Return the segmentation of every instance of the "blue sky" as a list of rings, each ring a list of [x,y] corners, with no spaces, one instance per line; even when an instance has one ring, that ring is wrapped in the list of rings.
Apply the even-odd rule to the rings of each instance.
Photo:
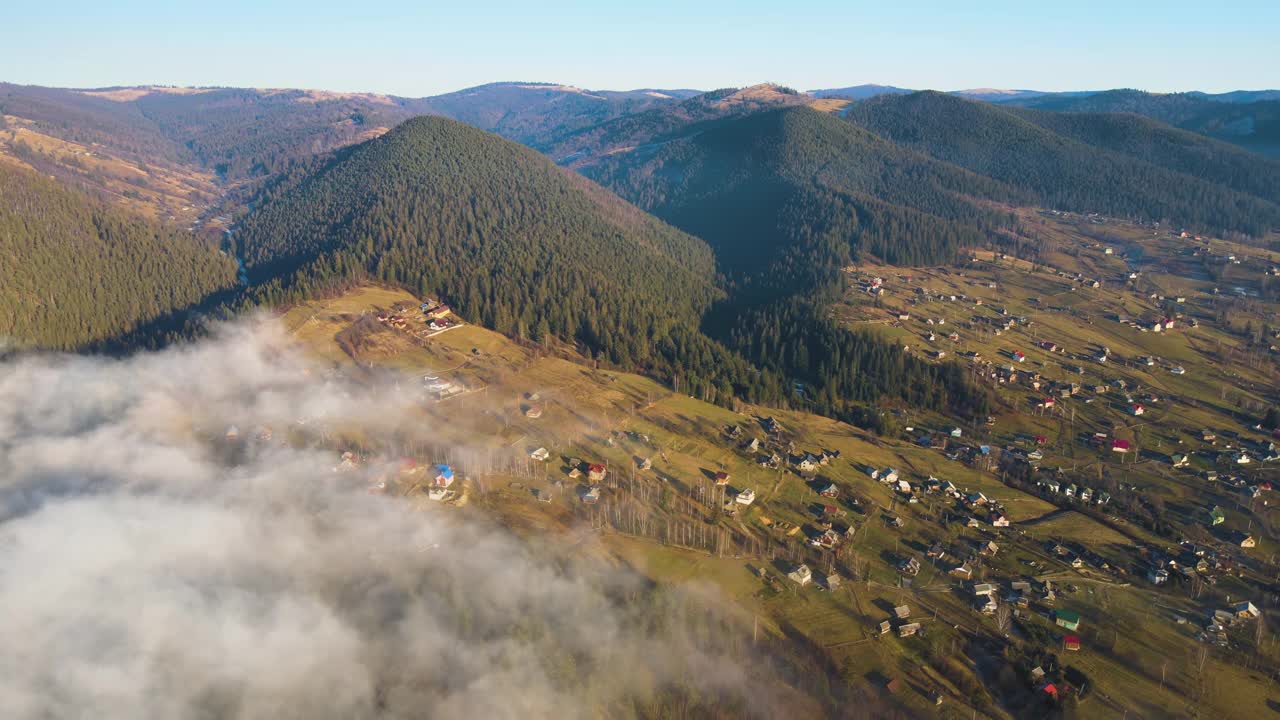
[[[795,2],[653,0],[607,5],[601,2],[452,2],[445,6],[400,0],[362,2],[239,0],[193,3],[177,0],[33,0],[11,3],[0,26],[0,81],[79,87],[144,84],[298,87],[427,95],[499,80],[557,82],[591,88],[688,87],[705,89],[775,81],[805,90],[873,82],[916,88],[953,89],[991,87],[1055,90],[1133,87],[1154,91],[1280,88],[1280,0],[1209,2],[1111,0],[1107,2],[912,2],[908,0]]]

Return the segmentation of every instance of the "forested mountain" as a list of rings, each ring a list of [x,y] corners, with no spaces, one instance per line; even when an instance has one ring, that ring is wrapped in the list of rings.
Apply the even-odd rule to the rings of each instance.
[[[545,144],[586,127],[698,95],[700,91],[682,90],[595,91],[555,84],[502,82],[489,84],[413,101],[404,101],[405,106],[421,114],[436,114],[452,118],[526,144]]]
[[[0,84],[0,113],[33,122],[34,128],[51,136],[89,145],[94,143],[137,160],[193,163],[218,173],[225,180],[232,182],[278,174],[298,161],[373,137],[409,118],[425,114],[449,116],[524,143],[546,140],[604,121],[696,95],[694,90],[592,91],[546,83],[495,83],[422,99],[363,93],[342,93],[292,89],[127,87],[81,90]]]
[[[534,147],[547,154],[559,163],[581,170],[616,152],[644,155],[654,152],[665,143],[694,135],[732,120],[773,108],[805,105],[814,102],[814,98],[776,85],[766,83],[745,88],[727,88],[698,95],[676,103],[670,103],[588,127],[566,135],[530,143]]]
[[[303,295],[327,281],[364,277],[401,285],[425,294],[439,295],[468,318],[508,334],[541,340],[554,336],[575,342],[620,364],[649,366],[656,346],[669,341],[673,327],[689,328],[718,296],[711,253],[704,243],[650,217],[579,176],[558,167],[531,150],[463,124],[442,118],[423,117],[408,121],[382,137],[338,154],[315,172],[272,189],[258,209],[248,217],[237,234],[250,275],[265,299],[278,300]]]
[[[643,208],[711,243],[724,269],[737,281],[778,286],[784,292],[798,282],[811,283],[817,273],[829,278],[854,257],[865,254],[904,264],[933,262],[950,257],[960,246],[980,241],[984,229],[1001,224],[1002,218],[966,200],[966,195],[1017,201],[1020,194],[1002,185],[900,147],[832,115],[801,107],[758,112],[660,145],[651,152],[612,152],[584,168],[585,173]]]
[[[1273,154],[1280,150],[1280,100],[1270,95],[1276,91],[1239,92],[1213,96],[1197,93],[1154,94],[1135,90],[1112,90],[1081,96],[1057,95],[1012,99],[1009,104],[1057,112],[1130,113],[1152,118],[1173,126],[1242,145],[1251,149]]]
[[[58,349],[75,349],[132,331],[142,324],[199,302],[210,294],[235,284],[235,261],[214,249],[195,242],[190,236],[133,216],[42,176],[0,163],[0,266],[4,277],[0,285],[0,338],[15,339],[19,344]]]
[[[1027,192],[1036,204],[1057,208],[1164,220],[1217,232],[1236,231],[1258,235],[1280,225],[1280,208],[1274,201],[1274,186],[1267,181],[1274,165],[1262,158],[1238,154],[1223,146],[1184,136],[1174,136],[1159,128],[1093,118],[1070,122],[1030,115],[1025,110],[966,100],[941,93],[925,92],[902,96],[880,96],[852,106],[845,117],[851,122],[905,146]],[[1141,147],[1121,153],[1117,137],[1128,133],[1125,143]],[[1174,152],[1168,147],[1182,143]]]

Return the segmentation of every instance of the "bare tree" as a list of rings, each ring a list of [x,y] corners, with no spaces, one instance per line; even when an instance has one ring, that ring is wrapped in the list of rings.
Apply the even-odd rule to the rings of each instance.
[[[1011,606],[1007,604],[1001,604],[997,606],[994,617],[995,622],[998,629],[1002,635],[1008,635],[1011,628],[1012,615]]]

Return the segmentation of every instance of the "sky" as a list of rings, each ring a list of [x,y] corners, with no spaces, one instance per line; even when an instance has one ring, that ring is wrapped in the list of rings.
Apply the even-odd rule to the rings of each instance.
[[[983,87],[1060,90],[1132,87],[1153,92],[1280,88],[1280,3],[1273,0],[1196,1],[1086,0],[1071,3],[829,0],[797,2],[651,0],[627,3],[546,1],[430,2],[399,0],[359,3],[324,0],[227,0],[216,3],[173,0],[13,2],[0,28],[0,81],[70,87],[154,84],[309,88],[424,96],[504,80],[553,82],[595,89],[668,88],[710,89],[774,81],[803,90],[870,83],[949,90]]]

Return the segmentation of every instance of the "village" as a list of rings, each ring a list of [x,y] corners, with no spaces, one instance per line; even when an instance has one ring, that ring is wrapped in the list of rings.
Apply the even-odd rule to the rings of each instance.
[[[785,409],[709,406],[640,377],[604,371],[567,357],[542,357],[475,326],[414,338],[406,308],[436,307],[381,290],[342,300],[354,307],[401,305],[354,359],[325,348],[354,318],[350,307],[333,312],[321,338],[314,322],[300,332],[322,357],[407,369],[432,383],[485,391],[424,397],[423,413],[451,419],[435,431],[430,449],[391,472],[373,492],[427,501],[426,510],[490,513],[517,527],[591,528],[610,551],[659,580],[708,579],[773,632],[798,632],[847,675],[879,687],[894,703],[1001,717],[1082,704],[1094,717],[1182,713],[1193,704],[1264,706],[1247,681],[1280,668],[1280,657],[1266,622],[1278,588],[1271,515],[1278,435],[1255,418],[1274,395],[1275,350],[1243,339],[1267,331],[1261,283],[1271,265],[1205,241],[1216,257],[1239,256],[1217,294],[1213,280],[1180,281],[1135,260],[1137,239],[1079,240],[1062,267],[988,254],[950,268],[858,268],[845,316],[901,339],[905,352],[960,361],[1000,399],[991,417],[966,422],[888,406],[882,434]],[[1185,239],[1163,236],[1145,247],[1149,263],[1160,248]],[[460,457],[459,444],[487,441],[486,453]],[[1178,262],[1203,262],[1178,250]],[[1147,226],[1125,231],[1152,238]]]

